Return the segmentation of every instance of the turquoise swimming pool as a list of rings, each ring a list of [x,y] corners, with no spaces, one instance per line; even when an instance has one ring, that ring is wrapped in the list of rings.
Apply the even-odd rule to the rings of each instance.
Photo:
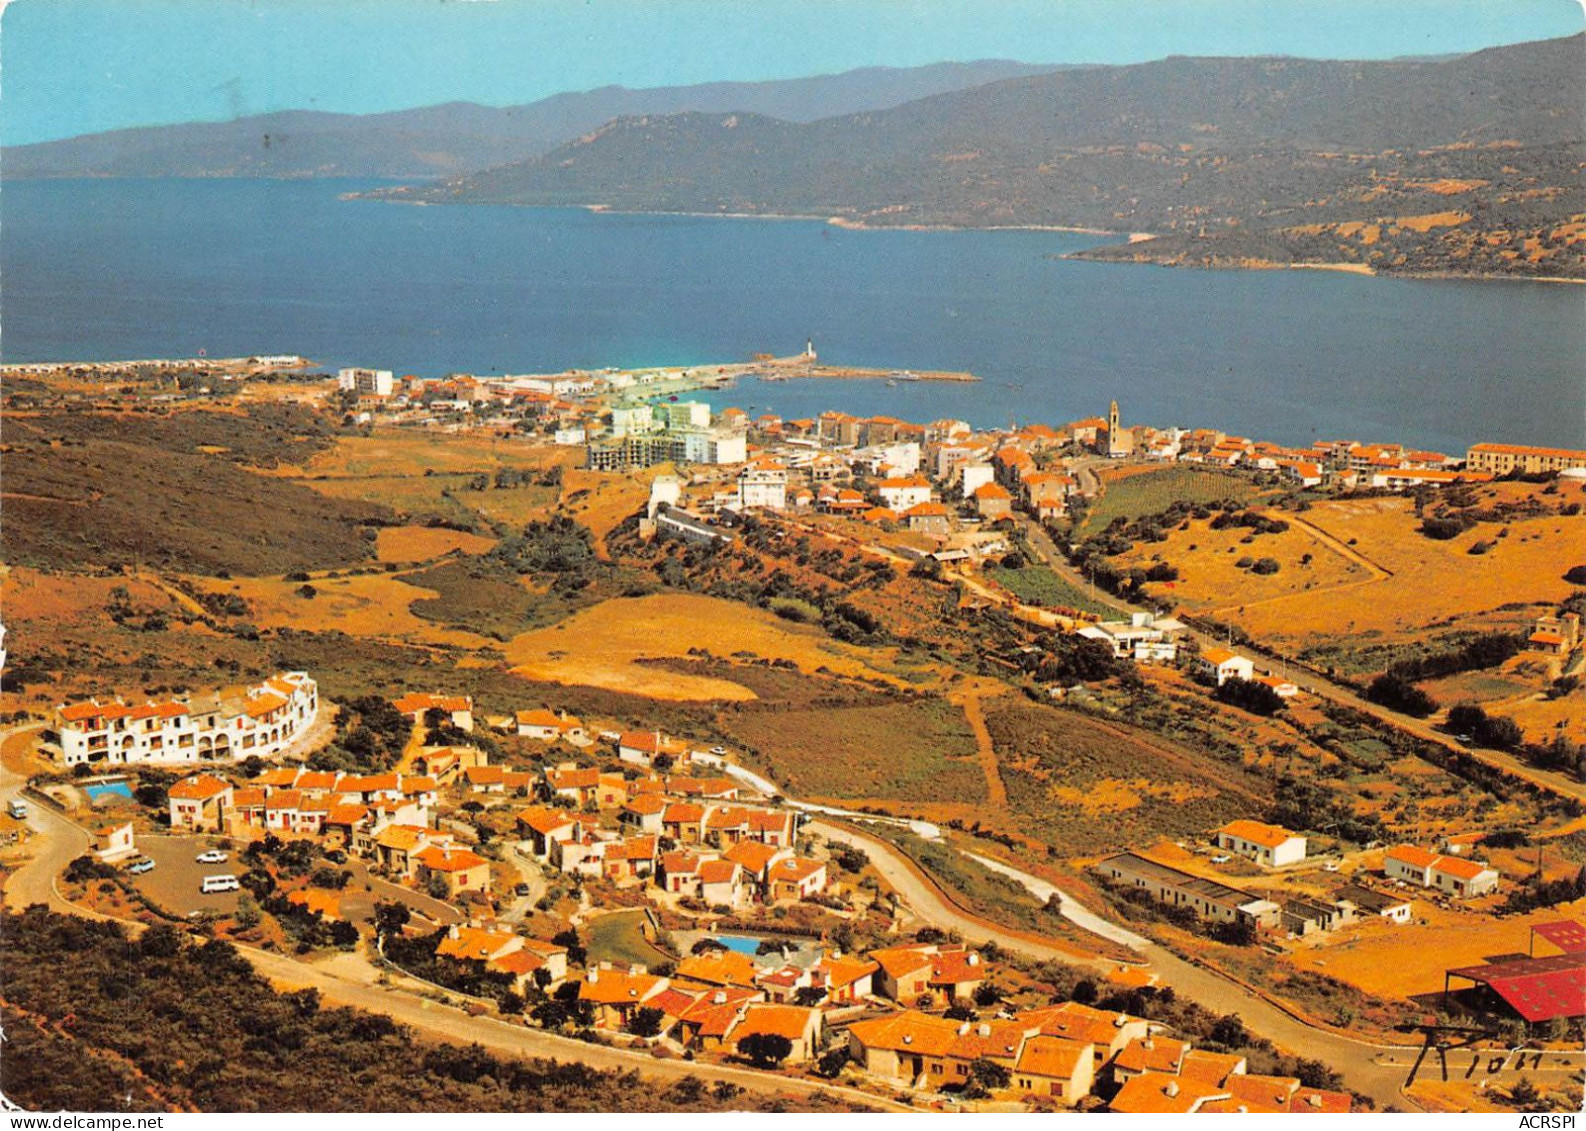
[[[126,780],[94,783],[85,785],[79,787],[91,802],[109,794],[118,794],[129,799],[133,797],[132,789]]]

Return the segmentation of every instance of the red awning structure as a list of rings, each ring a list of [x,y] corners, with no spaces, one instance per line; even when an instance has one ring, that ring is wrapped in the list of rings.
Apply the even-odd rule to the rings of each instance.
[[[1548,957],[1515,959],[1485,965],[1448,969],[1445,976],[1445,994],[1450,978],[1461,978],[1486,986],[1529,1023],[1586,1016],[1586,952]]]
[[[1542,937],[1568,955],[1586,953],[1586,924],[1570,920],[1562,920],[1554,922],[1535,925],[1532,929],[1533,935]]]

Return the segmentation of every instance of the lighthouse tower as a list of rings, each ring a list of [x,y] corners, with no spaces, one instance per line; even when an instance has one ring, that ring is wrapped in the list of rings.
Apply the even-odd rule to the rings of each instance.
[[[806,343],[806,347],[803,355],[806,360],[810,361],[814,361],[817,356],[813,346],[813,341],[810,337]]]

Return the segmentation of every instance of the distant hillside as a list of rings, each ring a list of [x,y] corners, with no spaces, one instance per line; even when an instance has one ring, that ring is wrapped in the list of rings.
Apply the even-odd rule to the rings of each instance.
[[[923,97],[1055,69],[1048,66],[993,60],[902,68],[867,68],[834,75],[758,83],[719,83],[639,90],[613,86],[586,92],[561,94],[527,105],[497,108],[462,102],[380,114],[361,115],[289,111],[216,123],[195,123],[120,130],[0,150],[0,174],[9,179],[59,177],[243,177],[406,176],[463,173],[533,157],[586,134],[618,116],[747,111],[798,122],[887,108]]]
[[[627,117],[540,157],[438,185],[381,194],[394,199],[546,205],[596,205],[635,210],[809,214],[869,225],[1056,225],[1157,233],[1161,238],[1092,254],[1179,263],[1356,262],[1381,270],[1584,275],[1586,202],[1580,181],[1586,98],[1586,36],[1486,50],[1450,60],[1338,61],[1178,58],[1134,66],[1085,68],[1017,78],[922,99],[893,108],[801,123],[746,113]]]

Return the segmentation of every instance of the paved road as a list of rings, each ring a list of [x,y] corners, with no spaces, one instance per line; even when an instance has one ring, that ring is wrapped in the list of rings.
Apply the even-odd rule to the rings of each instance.
[[[805,1096],[822,1091],[846,1101],[899,1112],[910,1108],[873,1095],[833,1084],[773,1075],[735,1066],[673,1060],[658,1060],[646,1053],[610,1048],[488,1017],[473,1017],[457,1009],[399,990],[369,984],[279,955],[247,947],[238,947],[259,972],[283,989],[315,988],[326,1003],[351,1006],[386,1015],[396,1021],[451,1041],[474,1042],[501,1053],[583,1063],[598,1069],[633,1070],[669,1081],[694,1076],[711,1083],[724,1079],[756,1093]]]
[[[1416,1107],[1400,1090],[1409,1068],[1376,1062],[1379,1057],[1409,1054],[1412,1059],[1419,1046],[1378,1046],[1345,1038],[1302,1022],[1221,974],[1191,964],[1143,938],[1139,947],[1149,967],[1178,993],[1219,1014],[1237,1013],[1249,1031],[1269,1040],[1286,1052],[1322,1061],[1341,1073],[1349,1087],[1372,1098],[1380,1110],[1391,1105],[1404,1109]],[[915,912],[937,926],[956,930],[967,941],[978,945],[993,940],[998,946],[1040,960],[1055,960],[1110,969],[1115,962],[1085,958],[1051,940],[1008,930],[975,917],[952,905],[920,877],[903,855],[888,842],[821,822],[810,826],[828,839],[861,847],[881,874]]]

